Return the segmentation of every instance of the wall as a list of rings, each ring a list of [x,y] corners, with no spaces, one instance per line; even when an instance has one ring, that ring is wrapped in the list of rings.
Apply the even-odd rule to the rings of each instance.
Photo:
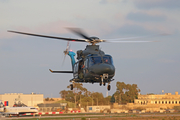
[[[95,112],[100,113],[98,112],[102,111],[106,109],[110,109],[110,106],[106,105],[108,106],[87,106],[87,111],[85,112]]]

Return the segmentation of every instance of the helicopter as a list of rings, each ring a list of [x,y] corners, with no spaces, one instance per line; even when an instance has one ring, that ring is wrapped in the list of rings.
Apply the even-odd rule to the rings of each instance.
[[[129,38],[122,38],[118,39],[108,40],[101,39],[97,37],[90,37],[86,34],[80,29],[76,28],[68,28],[70,31],[74,33],[83,38],[84,39],[76,39],[63,37],[59,37],[43,35],[29,33],[16,31],[7,31],[10,32],[20,34],[33,36],[40,37],[49,38],[68,41],[67,47],[65,51],[64,50],[64,54],[69,56],[71,59],[72,70],[70,71],[54,71],[50,69],[49,68],[50,72],[55,73],[73,73],[73,78],[69,81],[73,84],[70,84],[70,89],[73,90],[74,83],[99,83],[100,86],[108,84],[107,89],[109,92],[111,88],[110,83],[114,80],[113,78],[115,74],[115,65],[114,67],[112,56],[108,54],[105,54],[105,52],[101,50],[97,44],[97,43],[104,42],[119,42],[123,43],[130,42],[156,42],[154,41],[121,41],[123,40],[140,38],[144,38],[143,37]],[[85,42],[89,43],[84,50],[78,50],[77,53],[77,62],[74,57],[76,55],[73,51],[69,50],[69,43],[70,41],[77,42]],[[163,34],[157,34],[160,35],[165,35]],[[145,36],[148,37],[150,36]]]

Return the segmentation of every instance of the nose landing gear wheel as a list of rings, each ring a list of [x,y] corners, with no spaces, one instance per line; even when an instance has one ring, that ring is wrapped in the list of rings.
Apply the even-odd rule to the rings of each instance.
[[[73,84],[71,84],[70,87],[71,90],[73,90]]]
[[[99,85],[100,85],[101,87],[102,83],[101,81]]]
[[[107,87],[108,91],[110,91],[111,87],[109,84]]]
[[[102,84],[105,86],[106,84],[107,83]]]

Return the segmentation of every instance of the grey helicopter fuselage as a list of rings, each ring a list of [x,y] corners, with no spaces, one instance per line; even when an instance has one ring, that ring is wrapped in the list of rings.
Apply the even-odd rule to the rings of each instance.
[[[78,61],[76,63],[74,57],[75,53],[74,53],[71,51],[70,50],[68,55],[71,57],[73,72],[73,79],[70,80],[70,82],[79,82],[100,83],[100,85],[103,84],[110,83],[110,82],[115,74],[115,68],[113,64],[113,61],[111,56],[106,54],[102,51],[99,49],[99,45],[87,45],[85,50],[81,50],[77,51],[77,57]]]
[[[113,64],[113,61],[111,56],[106,54],[98,48],[100,46],[95,44],[102,42],[119,42],[123,43],[136,42],[157,42],[155,41],[120,41],[118,40],[127,39],[137,39],[137,37],[126,38],[118,39],[113,39],[113,41],[106,40],[104,39],[100,39],[97,37],[90,37],[86,34],[80,29],[76,28],[69,28],[67,29],[79,36],[83,38],[82,39],[70,38],[64,37],[60,37],[45,35],[36,34],[23,32],[15,31],[7,31],[10,32],[20,34],[33,36],[40,37],[55,39],[59,40],[63,40],[68,41],[67,47],[65,51],[64,50],[65,55],[69,55],[71,59],[72,65],[72,71],[54,71],[50,69],[49,70],[53,73],[73,73],[73,78],[69,81],[73,83],[70,86],[71,90],[73,90],[74,83],[77,82],[84,82],[95,83],[95,82],[105,86],[106,83],[108,83],[107,88],[109,90],[111,89],[110,82],[114,80],[113,78],[115,74],[115,68]],[[71,51],[68,51],[69,47],[69,43],[70,41],[74,42],[87,42],[92,45],[87,45],[85,49],[86,50],[81,50],[77,51],[77,62],[76,62],[74,57],[75,55],[75,53]],[[162,34],[156,34],[159,35],[164,35]]]
[[[95,44],[102,42],[119,42],[123,43],[136,42],[156,42],[154,41],[118,41],[124,39],[137,39],[137,37],[125,38],[124,38],[117,40],[118,39],[114,39],[113,41],[106,40],[104,39],[100,39],[97,37],[90,37],[86,34],[80,29],[76,28],[69,28],[67,29],[74,33],[83,38],[83,39],[70,38],[64,37],[60,37],[45,35],[36,34],[23,32],[15,31],[7,31],[10,32],[20,34],[33,36],[40,37],[55,39],[59,40],[63,40],[68,41],[66,51],[64,51],[65,55],[67,55],[67,54],[71,57],[72,67],[72,71],[54,71],[50,69],[49,70],[53,73],[73,73],[73,79],[72,79],[69,81],[73,83],[70,86],[71,90],[73,90],[73,86],[75,82],[87,82],[91,83],[98,82],[100,85],[100,87],[103,83],[104,87],[106,83],[108,83],[107,88],[109,91],[110,89],[110,82],[114,80],[111,78],[113,78],[115,74],[115,68],[113,64],[113,61],[111,56],[106,54],[98,48],[100,46]],[[85,50],[81,50],[77,51],[77,59],[78,61],[76,62],[74,57],[75,55],[75,53],[71,51],[68,51],[69,45],[69,41],[82,42],[87,42],[92,45],[87,45]],[[162,35],[164,34],[160,34],[158,35]]]

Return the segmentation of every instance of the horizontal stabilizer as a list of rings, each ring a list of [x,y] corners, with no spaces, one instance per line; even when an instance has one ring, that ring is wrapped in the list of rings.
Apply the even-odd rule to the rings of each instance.
[[[50,69],[49,68],[50,72],[55,73],[73,73],[73,71],[53,71]]]

